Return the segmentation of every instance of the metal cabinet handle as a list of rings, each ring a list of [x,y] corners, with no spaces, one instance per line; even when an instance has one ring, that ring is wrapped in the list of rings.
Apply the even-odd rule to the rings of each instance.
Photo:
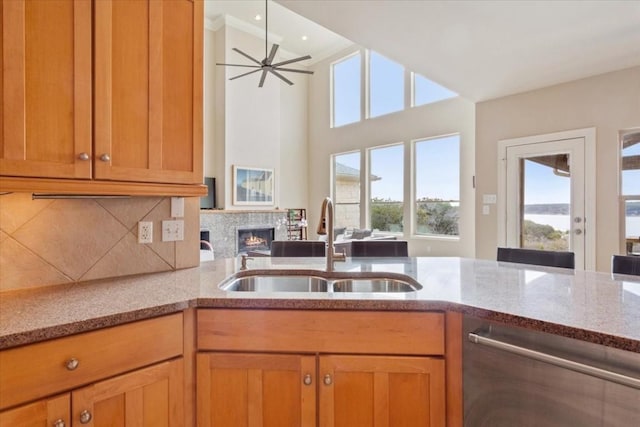
[[[83,410],[80,414],[80,421],[82,424],[86,424],[90,422],[92,418],[92,414],[87,410]]]
[[[75,358],[70,358],[72,359],[67,360],[65,364],[67,370],[72,371],[76,369],[79,365],[79,360]]]
[[[332,378],[330,374],[326,374],[324,377],[324,381],[323,379],[324,384],[328,386],[332,384]]]
[[[100,160],[104,162],[109,162],[111,159],[109,155],[110,154],[105,153],[100,156]]]
[[[78,158],[83,161],[86,161],[90,159],[89,153],[83,152],[79,154]]]
[[[311,374],[306,374],[304,377],[303,381],[304,385],[308,385],[307,386],[312,384],[312,378]]]
[[[64,421],[65,420],[59,419],[55,421],[54,420],[53,427],[65,427],[66,425]]]

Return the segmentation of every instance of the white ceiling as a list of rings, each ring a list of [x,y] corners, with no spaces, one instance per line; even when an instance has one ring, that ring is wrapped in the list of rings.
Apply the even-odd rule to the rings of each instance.
[[[529,0],[494,1],[376,0],[275,0],[280,4],[362,46],[372,49],[441,84],[473,101],[481,101],[634,66],[640,65],[640,0],[551,1]]]
[[[299,65],[310,65],[323,59],[353,44],[352,42],[270,0],[268,4],[269,35],[268,33],[269,50],[273,42],[280,45],[278,57],[282,56],[286,59],[310,54],[312,58],[300,63]],[[212,0],[205,0],[205,15],[209,26],[215,29],[220,24],[225,23],[243,30],[263,39],[265,35],[265,0],[234,0],[230,1]],[[258,13],[262,18],[259,22],[254,19]],[[239,63],[244,63],[242,58],[238,56]],[[302,40],[302,36],[307,36],[306,40]]]

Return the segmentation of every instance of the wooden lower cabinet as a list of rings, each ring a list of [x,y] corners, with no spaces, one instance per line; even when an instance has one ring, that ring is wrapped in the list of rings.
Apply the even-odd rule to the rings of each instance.
[[[177,426],[182,424],[184,419],[183,406],[183,397],[184,387],[183,376],[184,372],[182,359],[161,363],[110,379],[102,381],[72,392],[73,425],[79,425],[99,427],[108,426],[136,427],[140,426],[151,427]]]
[[[420,357],[350,355],[308,355],[253,353],[216,353],[198,353],[197,396],[198,426],[262,426],[343,427],[374,426],[379,427],[426,426],[445,426],[445,362],[442,358]]]
[[[15,427],[65,427],[70,426],[70,395],[68,393],[58,396],[44,399],[25,405],[13,409],[0,412],[0,426]]]
[[[179,426],[183,424],[184,416],[184,404],[183,359],[174,360],[160,363],[90,385],[56,397],[48,398],[0,412],[0,427],[34,427],[38,426],[47,427],[92,426],[147,427]]]
[[[362,426],[391,427],[446,426],[445,391],[445,362],[442,358],[420,357],[347,355],[328,355],[319,357],[319,427],[343,427]]]
[[[315,356],[280,354],[199,353],[197,357],[197,392],[198,426],[230,426],[239,427],[260,426],[271,427],[294,426],[314,426],[316,421]]]

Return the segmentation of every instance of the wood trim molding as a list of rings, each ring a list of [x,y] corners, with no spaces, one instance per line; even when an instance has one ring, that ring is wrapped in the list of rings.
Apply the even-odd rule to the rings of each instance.
[[[0,193],[13,192],[31,192],[53,194],[106,195],[164,196],[200,197],[207,194],[207,186],[199,184],[192,184],[186,185],[174,184],[100,181],[94,180],[77,180],[37,178],[0,177]]]

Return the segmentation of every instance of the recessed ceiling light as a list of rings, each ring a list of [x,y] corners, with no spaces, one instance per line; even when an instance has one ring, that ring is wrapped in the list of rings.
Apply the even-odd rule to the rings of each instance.
[[[254,20],[259,21],[263,18],[262,17],[260,14],[256,14],[254,18]]]
[[[305,35],[304,35],[300,38],[304,41],[305,41],[309,38]]]

